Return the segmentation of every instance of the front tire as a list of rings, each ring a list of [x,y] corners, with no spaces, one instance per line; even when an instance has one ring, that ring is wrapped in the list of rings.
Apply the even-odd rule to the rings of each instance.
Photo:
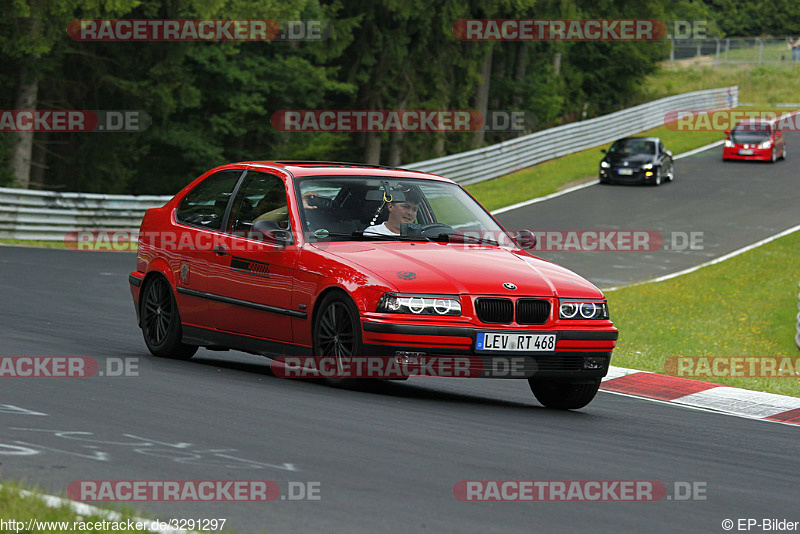
[[[590,403],[595,396],[601,383],[601,379],[586,383],[581,383],[563,382],[555,380],[538,380],[532,378],[528,380],[531,390],[538,401],[547,408],[566,410],[582,408]]]
[[[182,335],[180,318],[177,305],[169,283],[161,274],[149,279],[142,291],[141,324],[144,340],[149,350],[154,356],[184,360],[190,359],[196,352],[199,347],[182,343]]]
[[[656,187],[661,185],[662,181],[662,176],[663,168],[659,165],[655,174],[655,179],[652,183],[652,185]]]
[[[323,298],[315,318],[313,332],[313,350],[315,356],[330,357],[336,361],[337,374],[348,374],[348,364],[355,357],[362,356],[362,340],[359,313],[354,303],[345,295],[339,292],[331,292]],[[326,382],[331,386],[345,388],[354,386],[358,378],[337,376],[336,378],[326,378]]]

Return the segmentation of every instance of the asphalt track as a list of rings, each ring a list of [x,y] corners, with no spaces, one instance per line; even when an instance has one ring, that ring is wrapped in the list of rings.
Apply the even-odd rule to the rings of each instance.
[[[800,224],[800,174],[791,151],[800,146],[800,133],[787,133],[788,158],[775,163],[751,162],[721,162],[721,146],[675,161],[675,181],[658,187],[596,185],[539,203],[499,214],[497,218],[508,230],[530,229],[536,233],[577,231],[658,232],[665,246],[652,250],[603,250],[585,251],[567,247],[567,235],[563,234],[563,249],[559,251],[558,242],[549,250],[535,251],[536,255],[572,269],[602,288],[623,285],[676,272],[723,255]],[[654,240],[649,242],[653,246],[659,244]]]
[[[540,408],[524,381],[421,379],[369,386],[359,391],[336,390],[316,383],[273,378],[266,359],[240,353],[200,351],[189,363],[150,358],[136,326],[126,277],[136,257],[128,253],[96,253],[0,247],[0,356],[88,356],[97,359],[101,370],[116,369],[120,361],[136,366],[137,376],[79,378],[3,378],[0,399],[0,479],[21,479],[60,496],[77,480],[275,480],[286,496],[289,482],[319,482],[321,500],[260,503],[136,503],[135,507],[153,518],[225,518],[237,532],[639,532],[720,532],[723,519],[785,519],[797,522],[797,474],[800,470],[800,451],[796,427],[700,411],[601,392],[585,410],[564,413]],[[593,187],[533,206],[526,220],[554,229],[589,229],[593,220],[623,228],[706,232],[705,244],[715,248],[672,255],[669,269],[704,261],[797,223],[800,188],[790,160],[774,165],[723,165],[715,152],[678,161],[676,182],[659,188]],[[657,502],[489,503],[461,502],[453,496],[453,485],[462,480],[646,480],[663,482],[671,499]],[[594,253],[596,259],[580,260],[585,253],[563,252],[563,262],[602,284],[663,274],[662,261],[637,253]],[[678,500],[674,482],[696,484],[704,490],[704,500]]]

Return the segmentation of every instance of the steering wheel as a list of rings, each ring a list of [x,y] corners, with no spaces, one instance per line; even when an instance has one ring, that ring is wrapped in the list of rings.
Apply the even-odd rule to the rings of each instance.
[[[430,224],[422,225],[419,229],[420,234],[425,237],[433,238],[437,237],[441,235],[452,235],[455,231],[452,227],[446,224],[442,223],[432,223]]]

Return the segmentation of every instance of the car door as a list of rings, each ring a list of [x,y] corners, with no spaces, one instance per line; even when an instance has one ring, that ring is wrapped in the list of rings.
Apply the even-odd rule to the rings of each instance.
[[[159,236],[161,251],[166,257],[176,282],[176,298],[183,323],[201,327],[211,327],[208,312],[207,286],[214,244],[223,230],[223,219],[232,194],[243,172],[243,168],[218,171],[203,180],[184,196],[174,213],[174,231],[166,232]]]
[[[286,185],[279,175],[249,169],[233,196],[226,219],[226,232],[221,235],[211,256],[208,282],[209,306],[215,329],[222,331],[277,343],[291,343],[293,339],[292,330],[292,317],[305,317],[305,312],[291,309],[294,270],[299,248],[292,243],[281,243],[257,238],[251,233],[254,223],[259,220],[271,221],[274,226],[286,229],[283,233],[290,236]]]

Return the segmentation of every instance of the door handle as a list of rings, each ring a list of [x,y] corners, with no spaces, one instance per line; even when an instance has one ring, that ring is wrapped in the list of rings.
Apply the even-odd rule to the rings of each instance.
[[[213,250],[216,255],[222,256],[226,255],[227,251],[226,247],[221,245],[216,245]]]

